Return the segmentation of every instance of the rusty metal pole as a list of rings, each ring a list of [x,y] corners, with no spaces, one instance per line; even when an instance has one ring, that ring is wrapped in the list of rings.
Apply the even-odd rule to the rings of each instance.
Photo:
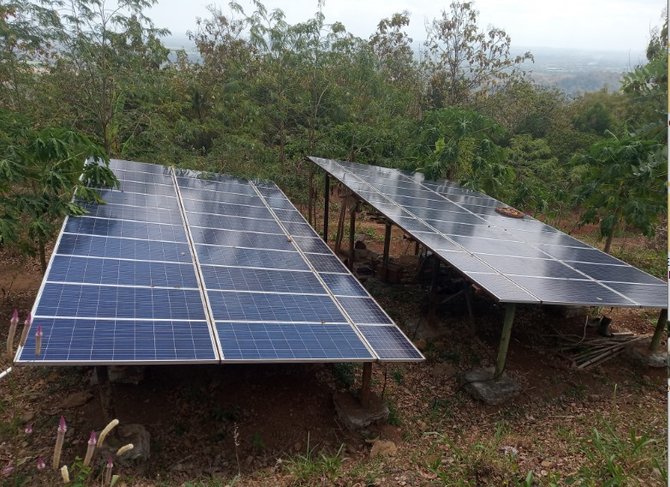
[[[369,408],[370,404],[371,389],[371,385],[372,363],[367,362],[363,364],[362,384],[361,389],[360,397],[363,408]]]
[[[354,270],[355,250],[355,236],[356,214],[357,202],[353,202],[351,206],[350,222],[349,235],[349,268],[352,272]]]
[[[392,225],[393,224],[386,220],[385,228],[385,232],[383,253],[383,257],[384,279],[388,281],[388,268],[389,260],[390,244]]]
[[[515,312],[515,303],[507,303],[505,310],[505,314],[503,328],[500,340],[494,376],[494,379],[499,379],[502,375],[505,368],[508,349],[511,337],[512,326],[513,324]]]
[[[326,244],[328,239],[329,221],[329,197],[330,193],[329,182],[329,174],[325,172],[324,183],[324,206],[323,239]]]
[[[665,331],[667,330],[668,320],[668,309],[662,309],[660,315],[649,348],[650,352],[656,352],[660,345],[661,340]]]

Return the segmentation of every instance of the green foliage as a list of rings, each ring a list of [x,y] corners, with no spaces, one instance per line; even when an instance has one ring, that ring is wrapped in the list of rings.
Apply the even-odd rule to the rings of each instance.
[[[504,140],[504,132],[494,121],[485,117],[474,111],[452,108],[427,112],[419,130],[418,137],[419,145],[416,151],[418,159],[425,162],[421,169],[429,179],[444,178],[460,182],[466,187],[482,191],[495,196],[501,196],[505,188],[513,179],[514,173],[504,160],[504,151],[497,142]]]
[[[587,154],[575,158],[575,173],[578,184],[575,190],[577,204],[583,208],[581,223],[599,223],[602,237],[607,237],[606,250],[608,252],[613,237],[621,222],[639,229],[646,235],[650,236],[654,234],[657,221],[665,212],[665,182],[667,178],[667,167],[666,158],[658,157],[663,151],[657,142],[646,139],[636,134],[629,133],[619,137],[612,135],[607,139],[593,145]]]
[[[514,170],[516,178],[516,182],[508,200],[511,205],[527,212],[532,211],[538,211],[543,213],[556,212],[565,201],[567,189],[564,185],[565,177],[564,171],[544,139],[534,139],[528,135],[520,135],[512,138],[506,151],[507,161]]]
[[[7,113],[0,113],[0,194],[0,244],[15,246],[27,253],[39,251],[43,270],[46,266],[44,245],[54,236],[57,227],[65,215],[80,215],[86,212],[79,201],[71,201],[75,190],[80,201],[100,201],[98,193],[86,186],[104,187],[114,185],[117,179],[108,168],[104,151],[84,136],[72,130],[51,128],[34,131],[24,127],[22,122]],[[88,158],[92,163],[86,164]]]
[[[617,486],[633,484],[637,483],[639,478],[651,478],[655,477],[665,485],[668,480],[666,463],[667,453],[667,446],[660,444],[645,434],[631,429],[625,434],[621,434],[609,422],[601,421],[601,425],[597,428],[593,428],[591,435],[583,440],[580,448],[585,458],[586,462],[575,475],[571,475],[562,480],[565,484]]]
[[[342,444],[336,453],[330,454],[323,452],[316,455],[314,449],[310,447],[308,434],[306,452],[288,460],[286,464],[286,469],[296,480],[299,485],[305,485],[313,483],[316,479],[323,478],[327,479],[332,482],[339,476],[342,464],[342,454],[344,446]]]
[[[348,389],[352,387],[354,383],[355,379],[355,365],[352,363],[337,363],[332,365],[333,374],[335,378],[339,385]]]

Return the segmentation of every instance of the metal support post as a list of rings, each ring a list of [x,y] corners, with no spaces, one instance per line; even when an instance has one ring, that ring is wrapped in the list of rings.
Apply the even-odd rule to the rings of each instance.
[[[94,370],[96,375],[99,398],[101,407],[105,421],[109,422],[116,417],[115,410],[113,403],[113,398],[111,384],[109,380],[108,366],[96,366]]]
[[[656,352],[660,345],[661,340],[665,331],[667,330],[668,320],[668,309],[662,309],[660,315],[649,348],[651,352]]]
[[[388,279],[388,268],[389,260],[390,244],[392,225],[388,220],[385,225],[385,232],[383,254],[383,261],[384,275],[384,279]]]
[[[325,172],[324,183],[324,215],[323,226],[324,224],[323,233],[323,239],[326,244],[328,239],[329,221],[329,199],[330,193],[329,174]]]
[[[362,384],[361,389],[360,396],[361,404],[364,408],[368,408],[370,404],[371,389],[371,385],[372,363],[367,362],[363,364]]]
[[[351,206],[350,213],[349,243],[349,268],[352,272],[354,270],[355,250],[355,234],[356,216],[357,202],[353,202]]]
[[[513,303],[507,303],[505,310],[505,314],[503,328],[500,340],[494,376],[494,379],[499,379],[502,375],[504,371],[506,363],[506,359],[511,336],[512,327],[514,319],[516,305]]]

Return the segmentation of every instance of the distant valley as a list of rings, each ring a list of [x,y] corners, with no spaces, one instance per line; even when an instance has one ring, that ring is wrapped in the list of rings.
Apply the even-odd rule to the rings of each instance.
[[[646,62],[644,52],[633,50],[629,52],[619,51],[601,51],[541,47],[525,47],[513,49],[513,56],[529,50],[534,56],[534,63],[526,63],[524,67],[534,81],[542,86],[558,88],[569,96],[576,96],[582,93],[596,91],[606,88],[611,91],[619,90],[622,75],[640,64]],[[164,39],[164,43],[173,53],[183,48],[191,61],[199,61],[200,57],[195,45],[188,37],[174,35]],[[415,46],[417,53],[421,46]]]

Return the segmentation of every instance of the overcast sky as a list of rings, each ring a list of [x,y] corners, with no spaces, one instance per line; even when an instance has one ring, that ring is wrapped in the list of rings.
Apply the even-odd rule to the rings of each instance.
[[[664,0],[476,0],[474,5],[480,13],[480,26],[492,25],[504,29],[511,36],[513,47],[548,47],[635,52],[644,50],[649,39],[650,30],[661,23],[660,17],[665,5]],[[327,23],[341,21],[351,33],[360,37],[367,38],[374,32],[380,19],[405,10],[409,11],[411,21],[408,32],[415,42],[422,42],[425,38],[425,23],[440,15],[441,10],[448,8],[450,1],[438,2],[431,0],[326,0],[324,10]],[[148,12],[157,27],[167,27],[175,37],[182,37],[188,30],[195,30],[196,17],[208,18],[207,6],[213,4],[227,11],[228,2],[201,0],[158,0],[158,4]],[[296,23],[312,17],[317,8],[317,0],[264,0],[264,5],[270,10],[278,8],[284,11],[290,23]],[[242,0],[242,4],[247,12],[251,11],[250,1]]]

